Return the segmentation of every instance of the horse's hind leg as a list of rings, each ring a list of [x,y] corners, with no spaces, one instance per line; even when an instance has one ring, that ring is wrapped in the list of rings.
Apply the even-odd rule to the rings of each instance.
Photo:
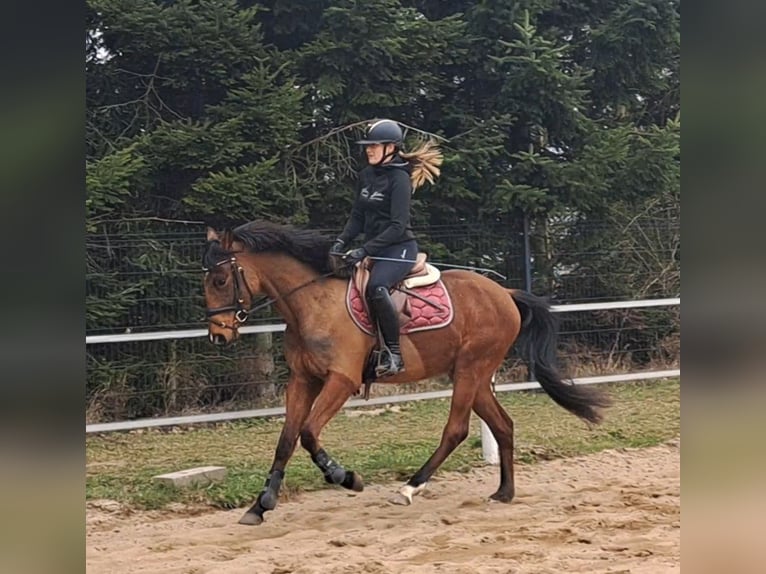
[[[477,378],[474,372],[476,366],[467,364],[463,367],[457,366],[453,375],[454,386],[448,421],[444,428],[439,446],[427,461],[410,479],[400,490],[397,496],[390,500],[396,504],[411,504],[413,495],[419,493],[433,474],[446,459],[465,439],[468,435],[471,409],[477,389]],[[484,377],[488,382],[491,375]]]
[[[320,445],[319,436],[322,430],[326,425],[337,413],[352,394],[356,392],[361,383],[355,382],[339,373],[331,372],[315,402],[312,411],[300,432],[301,445],[307,450],[316,466],[323,472],[326,482],[342,486],[355,491],[363,491],[363,481],[357,473],[347,470],[341,465],[330,457]]]
[[[295,449],[299,433],[309,413],[320,388],[316,382],[292,373],[286,389],[286,418],[278,442],[273,463],[264,488],[251,508],[241,517],[239,524],[256,525],[262,523],[264,511],[273,510],[276,506],[280,488],[286,466]]]
[[[485,421],[490,428],[498,444],[501,472],[501,481],[498,489],[490,498],[503,502],[510,502],[513,498],[515,493],[513,451],[514,433],[513,421],[494,396],[489,385],[482,385],[478,390],[474,403],[473,408],[477,415]]]

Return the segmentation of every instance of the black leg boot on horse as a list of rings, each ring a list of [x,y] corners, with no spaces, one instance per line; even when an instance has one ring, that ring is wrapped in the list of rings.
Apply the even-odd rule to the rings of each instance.
[[[399,336],[400,328],[398,314],[389,293],[388,288],[380,286],[374,289],[369,299],[370,306],[381,333],[384,345],[381,351],[379,365],[376,371],[376,376],[380,378],[395,375],[405,370],[404,362],[401,353]]]

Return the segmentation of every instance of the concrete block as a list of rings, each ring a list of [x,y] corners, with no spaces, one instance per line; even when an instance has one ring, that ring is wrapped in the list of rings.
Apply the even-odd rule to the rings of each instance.
[[[226,475],[226,468],[218,466],[205,466],[154,476],[152,480],[177,487],[184,487],[196,485],[204,485],[219,481],[224,479]]]

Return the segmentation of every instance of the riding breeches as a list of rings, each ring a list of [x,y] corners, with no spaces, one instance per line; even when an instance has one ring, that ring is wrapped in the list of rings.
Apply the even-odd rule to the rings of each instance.
[[[387,247],[373,256],[374,263],[372,267],[366,294],[368,301],[378,287],[385,287],[390,290],[395,285],[405,278],[413,267],[418,251],[418,246],[415,240],[405,242]],[[383,258],[376,260],[375,257]]]

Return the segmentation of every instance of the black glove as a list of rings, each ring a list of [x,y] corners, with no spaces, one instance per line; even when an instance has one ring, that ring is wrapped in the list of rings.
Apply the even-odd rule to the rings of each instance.
[[[343,257],[344,262],[349,266],[355,265],[364,259],[367,255],[366,250],[362,247],[356,249],[348,251]]]
[[[330,255],[343,255],[343,248],[345,244],[342,240],[338,239],[337,239],[330,249]]]

